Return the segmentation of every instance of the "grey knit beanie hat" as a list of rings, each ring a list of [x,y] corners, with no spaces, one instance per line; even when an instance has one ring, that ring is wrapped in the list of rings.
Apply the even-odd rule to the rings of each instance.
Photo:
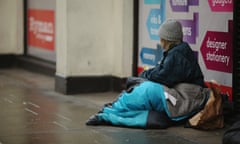
[[[181,23],[173,19],[169,19],[167,20],[160,26],[159,33],[158,33],[160,38],[170,41],[177,41],[182,40],[183,36],[182,27]]]

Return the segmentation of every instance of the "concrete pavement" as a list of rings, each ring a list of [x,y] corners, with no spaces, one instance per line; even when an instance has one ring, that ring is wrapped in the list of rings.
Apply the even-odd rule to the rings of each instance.
[[[96,93],[72,95],[63,95],[54,91],[54,79],[55,78],[27,71],[21,69],[14,68],[10,69],[1,69],[0,74],[0,144],[127,144],[125,143],[134,144],[207,144],[220,144],[222,139],[222,135],[225,129],[210,131],[202,131],[193,129],[185,128],[182,126],[173,127],[165,130],[148,130],[125,128],[106,126],[86,126],[85,122],[90,116],[98,111],[104,103],[113,101],[118,95],[118,93],[111,92],[103,93]]]

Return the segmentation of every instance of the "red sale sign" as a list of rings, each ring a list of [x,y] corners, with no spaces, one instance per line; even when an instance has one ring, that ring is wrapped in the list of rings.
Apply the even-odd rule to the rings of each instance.
[[[55,39],[54,41],[55,35],[55,30],[54,11],[52,10],[42,10],[32,9],[28,9],[28,45],[31,46],[38,48],[46,49],[52,51],[54,51]]]

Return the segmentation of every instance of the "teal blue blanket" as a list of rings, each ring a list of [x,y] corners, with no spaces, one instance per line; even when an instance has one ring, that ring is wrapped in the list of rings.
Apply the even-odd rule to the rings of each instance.
[[[164,92],[163,86],[160,84],[149,81],[145,81],[139,85],[134,88],[130,93],[126,92],[123,92],[118,99],[109,106],[104,107],[102,113],[98,114],[99,118],[114,125],[121,126],[136,127],[145,128],[147,124],[149,113],[151,111],[163,112],[167,111],[167,107]]]

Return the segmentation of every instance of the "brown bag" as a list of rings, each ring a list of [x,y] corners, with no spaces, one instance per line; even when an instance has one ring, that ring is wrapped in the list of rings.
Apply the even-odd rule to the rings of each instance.
[[[211,89],[209,98],[203,109],[188,120],[188,126],[199,129],[207,130],[211,130],[221,128],[225,127],[224,126],[223,109],[222,102],[222,98],[220,94],[220,89],[218,84],[216,83],[210,82],[210,87]]]

